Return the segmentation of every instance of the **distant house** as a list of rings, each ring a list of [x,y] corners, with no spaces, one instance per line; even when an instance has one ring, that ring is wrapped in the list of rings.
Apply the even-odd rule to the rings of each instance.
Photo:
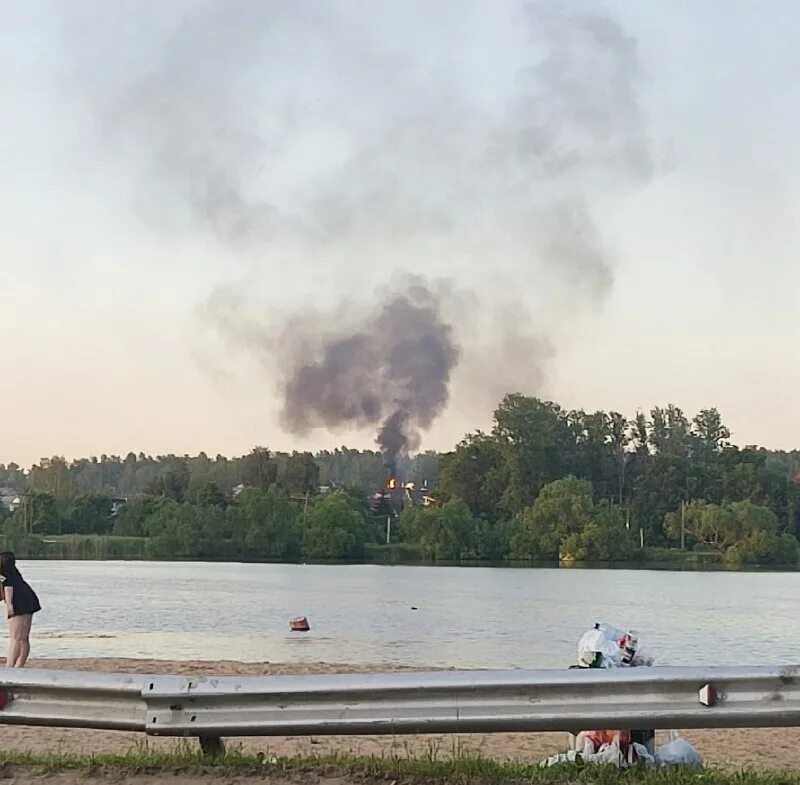
[[[111,502],[111,514],[116,515],[119,511],[127,502],[127,497],[112,497]]]
[[[240,483],[232,488],[232,497],[235,498],[239,496],[243,492],[245,488],[244,484]]]

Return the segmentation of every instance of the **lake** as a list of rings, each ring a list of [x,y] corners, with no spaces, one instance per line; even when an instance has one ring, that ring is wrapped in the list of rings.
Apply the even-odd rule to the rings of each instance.
[[[800,573],[752,573],[616,570],[467,568],[358,565],[354,566],[116,562],[28,562],[19,565],[45,606],[34,622],[32,648],[36,657],[142,657],[164,659],[233,659],[247,661],[314,661],[472,668],[565,667],[574,663],[577,638],[597,620],[639,630],[641,649],[656,655],[656,664],[693,665],[780,664],[800,662]],[[288,622],[295,615],[307,615],[312,628],[310,633],[289,633]]]

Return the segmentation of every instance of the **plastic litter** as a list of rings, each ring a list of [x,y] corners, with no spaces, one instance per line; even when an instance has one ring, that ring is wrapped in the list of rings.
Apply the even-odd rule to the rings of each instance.
[[[594,753],[583,753],[573,750],[566,753],[561,753],[550,757],[540,763],[540,768],[548,768],[554,766],[568,764],[583,763],[593,765],[610,765],[618,768],[622,768],[624,764],[624,756],[618,744],[606,745],[601,751]]]
[[[669,742],[655,749],[655,731],[586,730],[573,737],[572,749],[567,752],[552,756],[541,762],[542,767],[578,762],[595,765],[611,765],[621,768],[638,764],[655,767],[682,765],[702,766],[702,756],[690,743],[672,731]],[[596,623],[593,628],[580,637],[577,650],[577,668],[610,668],[652,666],[655,658],[639,649],[639,637],[637,631],[621,629],[605,623]]]
[[[579,640],[577,650],[578,667],[595,668],[606,668],[648,666],[654,662],[654,658],[638,650],[638,632],[631,630],[623,630],[604,623],[596,623],[594,628],[586,632]]]
[[[609,742],[596,747],[590,739],[590,734],[578,734],[584,737],[579,748],[551,756],[540,763],[540,767],[547,768],[560,765],[582,763],[592,765],[610,765],[620,769],[635,765],[643,765],[655,768],[662,768],[668,766],[703,766],[703,759],[699,752],[685,739],[676,737],[668,743],[657,748],[653,755],[644,744],[626,740],[623,733]],[[611,731],[600,731],[593,734],[605,734]]]
[[[685,739],[674,734],[672,740],[656,749],[655,756],[656,764],[660,766],[674,766],[678,765],[699,766],[703,766],[703,759],[701,754]]]

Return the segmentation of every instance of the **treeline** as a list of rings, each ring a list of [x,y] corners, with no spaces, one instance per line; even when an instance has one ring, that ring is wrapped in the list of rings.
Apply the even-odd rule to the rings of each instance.
[[[444,496],[460,501],[486,533],[476,541],[504,558],[555,558],[604,561],[637,557],[648,547],[697,549],[717,553],[729,562],[796,563],[800,518],[797,476],[800,453],[776,454],[754,447],[739,448],[730,443],[730,433],[716,409],[701,410],[691,421],[677,406],[658,407],[629,419],[618,413],[566,411],[557,404],[519,395],[508,395],[495,412],[493,432],[471,434],[440,461],[439,488]],[[425,545],[428,554],[441,552],[458,537],[454,534]]]
[[[264,448],[255,448],[249,455],[231,458],[220,455],[210,459],[204,452],[194,456],[128,454],[124,457],[106,455],[69,461],[57,456],[43,459],[26,471],[16,464],[0,465],[0,488],[14,489],[20,493],[32,491],[63,497],[82,493],[127,497],[150,494],[158,490],[158,483],[179,475],[189,488],[196,489],[210,482],[226,493],[241,483],[247,485],[257,480],[258,462],[253,456],[263,454]],[[317,467],[316,479],[321,486],[352,489],[367,493],[385,482],[385,468],[381,452],[341,448],[332,451],[324,450],[315,454],[268,452],[272,469],[280,477],[291,476],[298,466],[311,459]],[[409,481],[435,482],[439,457],[435,452],[428,452],[398,461],[399,474]]]
[[[232,501],[226,499],[215,485],[209,483],[193,501],[179,500],[168,495],[136,497],[114,514],[110,498],[101,494],[81,495],[70,501],[58,500],[48,494],[30,494],[28,510],[23,505],[5,520],[3,529],[6,546],[28,557],[52,556],[51,545],[63,546],[62,556],[110,556],[135,558],[269,561],[326,560],[363,560],[367,543],[377,541],[380,533],[378,526],[367,517],[362,499],[341,491],[299,499],[289,496],[276,485],[268,489],[246,488]],[[81,549],[83,536],[92,546]]]
[[[435,487],[432,506],[412,505],[407,498],[403,513],[391,526],[391,544],[386,547],[386,516],[371,509],[369,493],[386,482],[381,454],[343,449],[331,452],[274,454],[261,447],[238,459],[134,456],[68,462],[59,458],[43,461],[26,473],[13,466],[1,467],[0,486],[25,487],[24,503],[2,524],[7,544],[46,552],[46,539],[85,536],[126,538],[132,554],[150,558],[278,560],[391,560],[588,561],[611,562],[646,558],[657,547],[661,557],[708,553],[729,564],[796,564],[800,528],[799,455],[731,445],[729,431],[714,408],[702,411],[690,420],[674,405],[626,418],[619,413],[568,411],[553,403],[511,394],[497,408],[491,433],[471,433],[448,455],[422,454],[400,466],[400,478]],[[127,504],[116,510],[113,497],[128,496]]]

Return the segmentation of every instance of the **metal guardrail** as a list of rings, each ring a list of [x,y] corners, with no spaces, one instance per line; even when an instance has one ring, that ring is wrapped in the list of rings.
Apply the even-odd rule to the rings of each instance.
[[[0,724],[11,724],[141,731],[151,735],[197,737],[206,751],[220,751],[222,737],[299,735],[572,731],[595,728],[617,729],[722,728],[800,726],[800,666],[777,668],[650,668],[606,670],[470,671],[340,674],[317,676],[196,677],[113,675],[60,671],[0,670],[0,687],[11,693],[11,700],[0,713]]]
[[[143,693],[148,682],[146,676],[24,669],[0,669],[0,688],[9,693],[10,699],[0,713],[0,724],[134,731],[146,731],[146,706]]]

